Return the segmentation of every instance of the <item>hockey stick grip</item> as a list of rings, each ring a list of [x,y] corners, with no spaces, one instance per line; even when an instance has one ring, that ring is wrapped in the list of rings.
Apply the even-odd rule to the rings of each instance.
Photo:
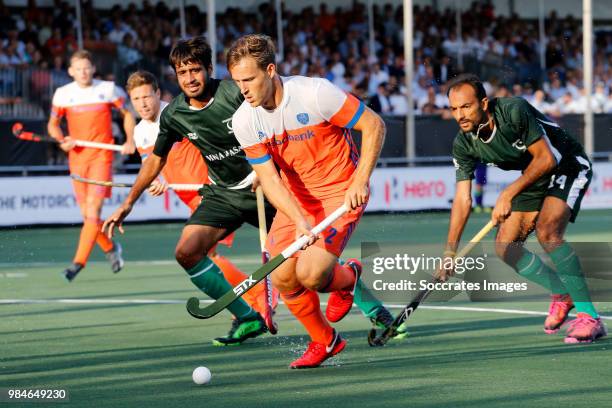
[[[258,216],[259,234],[260,246],[262,254],[265,252],[265,245],[267,238],[267,233],[266,229],[267,221],[266,223],[265,205],[263,188],[260,186],[258,186],[255,191],[256,195]]]
[[[491,219],[469,242],[466,246],[459,251],[454,258],[461,258],[467,255],[474,247],[477,244],[484,238],[495,225]]]
[[[75,145],[81,147],[85,147],[96,148],[104,150],[111,150],[121,152],[123,146],[119,145],[110,144],[81,140],[74,140]]]
[[[317,235],[324,231],[327,228],[334,222],[348,211],[348,210],[345,204],[337,209],[320,223],[314,227],[311,231],[313,235]],[[281,253],[284,258],[288,258],[301,249],[305,245],[309,242],[309,236],[302,236],[292,244],[283,251]]]
[[[203,184],[168,184],[168,188],[169,188],[176,191],[197,191],[202,188]]]

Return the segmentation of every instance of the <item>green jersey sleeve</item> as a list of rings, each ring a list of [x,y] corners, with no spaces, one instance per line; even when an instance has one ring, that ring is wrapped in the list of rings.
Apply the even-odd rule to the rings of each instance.
[[[464,139],[465,137],[460,131],[454,140],[452,153],[453,157],[453,161],[456,171],[456,181],[470,180],[474,178],[474,172],[477,163],[473,156],[469,152],[469,148]]]
[[[546,134],[542,126],[537,119],[534,110],[528,102],[521,98],[515,98],[515,102],[509,107],[510,111],[509,112],[510,123],[518,134],[526,147],[528,147],[539,140],[539,139]]]
[[[169,153],[174,143],[182,140],[182,136],[172,129],[170,122],[170,106],[167,107],[161,114],[160,118],[159,131],[153,152],[156,155],[162,157],[166,157]]]

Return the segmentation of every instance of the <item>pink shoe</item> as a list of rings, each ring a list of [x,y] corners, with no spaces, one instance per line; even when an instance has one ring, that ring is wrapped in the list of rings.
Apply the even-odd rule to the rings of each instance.
[[[544,330],[546,334],[552,334],[557,333],[562,325],[566,320],[571,309],[573,309],[574,305],[571,298],[567,293],[562,295],[551,295],[551,302],[547,316],[544,325]]]
[[[564,342],[568,344],[581,343],[590,343],[598,339],[607,335],[606,329],[600,318],[596,319],[585,313],[578,313],[576,319],[570,322]]]

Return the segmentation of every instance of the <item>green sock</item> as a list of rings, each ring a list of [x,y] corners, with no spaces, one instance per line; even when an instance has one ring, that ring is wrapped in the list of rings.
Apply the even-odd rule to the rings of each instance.
[[[366,317],[374,317],[378,308],[382,306],[382,304],[366,287],[361,280],[358,280],[355,288],[354,297],[354,302],[359,308]]]
[[[196,266],[187,271],[193,283],[206,294],[213,299],[218,299],[224,294],[233,289],[226,280],[218,266],[208,257],[204,257]],[[227,308],[233,315],[239,318],[247,318],[254,317],[256,312],[240,297]]]
[[[595,318],[599,317],[597,311],[592,303],[586,281],[583,274],[579,260],[571,246],[565,242],[553,251],[548,254],[555,265],[561,281],[571,296],[577,312],[582,313],[586,313]]]
[[[525,249],[524,250],[524,254],[517,262],[515,268],[520,275],[544,287],[554,294],[564,294],[568,293],[562,282],[556,272],[543,262],[540,257]]]

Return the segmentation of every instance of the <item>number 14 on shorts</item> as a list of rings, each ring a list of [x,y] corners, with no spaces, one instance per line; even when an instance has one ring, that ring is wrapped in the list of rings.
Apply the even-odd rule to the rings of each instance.
[[[556,184],[558,185],[560,190],[563,190],[565,186],[567,180],[567,176],[565,175],[558,175],[552,174],[550,183],[548,187],[549,189],[554,187],[555,183]]]

